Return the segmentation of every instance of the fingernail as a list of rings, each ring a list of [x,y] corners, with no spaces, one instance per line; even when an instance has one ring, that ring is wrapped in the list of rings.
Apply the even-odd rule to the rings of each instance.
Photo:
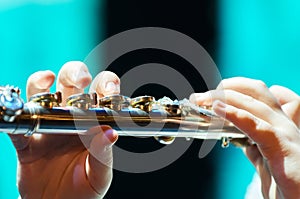
[[[82,88],[86,87],[90,82],[87,80],[91,79],[91,76],[88,71],[84,70],[85,69],[81,69],[79,70],[78,71],[78,72],[73,74],[72,77],[72,82],[75,83],[76,86]]]
[[[215,107],[222,108],[222,109],[226,108],[226,104],[223,102],[219,100],[215,100],[213,103],[213,107]]]
[[[117,141],[118,135],[116,131],[112,129],[109,129],[104,132],[104,133],[107,139],[107,146],[111,146]]]
[[[113,82],[107,82],[105,87],[105,91],[110,92],[116,91],[117,89],[117,85]]]
[[[226,107],[227,105],[223,102],[219,100],[217,100],[213,102],[212,107],[214,112],[218,115],[222,117],[224,117],[226,114]]]

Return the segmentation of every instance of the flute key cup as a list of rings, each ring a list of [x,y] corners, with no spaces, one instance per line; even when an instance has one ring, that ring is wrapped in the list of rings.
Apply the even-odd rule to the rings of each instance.
[[[230,143],[239,146],[251,145],[255,144],[250,140],[238,129],[233,124],[226,121],[219,117],[210,109],[206,107],[200,107],[191,103],[187,99],[179,100],[172,100],[166,97],[156,100],[151,96],[141,96],[133,98],[121,95],[114,95],[103,97],[98,100],[96,94],[78,94],[70,96],[66,102],[66,107],[61,107],[62,98],[60,92],[54,93],[41,93],[31,96],[29,103],[24,103],[19,94],[19,89],[10,86],[0,87],[0,132],[15,134],[33,135],[33,133],[48,134],[84,134],[96,120],[103,125],[109,125],[118,132],[119,136],[153,137],[162,144],[169,144],[173,142],[176,137],[202,139],[212,139],[221,140],[223,148],[227,148]],[[216,123],[222,123],[222,126],[217,125]]]

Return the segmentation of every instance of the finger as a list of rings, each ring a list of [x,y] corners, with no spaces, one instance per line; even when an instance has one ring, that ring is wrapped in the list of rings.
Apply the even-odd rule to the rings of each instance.
[[[253,146],[246,147],[244,151],[246,155],[253,164],[256,170],[260,177],[261,181],[261,190],[263,195],[267,198],[269,198],[270,189],[272,185],[273,180],[271,177],[271,175],[268,166],[264,160],[258,149],[256,145],[251,145]]]
[[[27,101],[33,95],[39,93],[45,92],[49,92],[50,88],[52,85],[55,79],[55,74],[51,71],[47,70],[45,71],[40,71],[36,72],[29,76],[26,87]],[[17,152],[21,151],[27,147],[33,138],[31,137],[26,137],[23,135],[16,135],[10,134],[9,136]]]
[[[96,92],[99,97],[103,97],[109,95],[115,94],[119,94],[120,92],[120,80],[118,76],[114,73],[109,71],[103,71],[98,74],[93,81],[90,87],[90,92]]]
[[[274,180],[271,175],[268,164],[266,162],[263,158],[261,154],[256,145],[251,145],[253,146],[246,147],[244,152],[255,167],[256,170],[260,177],[261,181],[261,192],[265,198],[275,198],[276,189],[274,189],[276,186],[276,184]]]
[[[262,190],[264,193],[267,189],[268,185],[270,185],[271,184],[270,173],[268,166],[267,166],[265,161],[258,148],[257,145],[252,145],[244,148],[244,150],[243,150],[245,154],[252,163],[254,166],[257,172],[262,180]]]
[[[190,102],[191,102],[200,106],[212,106],[214,100],[217,99],[221,100],[222,101],[226,101],[225,98],[225,92],[221,92],[221,90],[218,92],[211,90],[213,91],[209,91],[202,93],[195,93],[191,94],[189,98]],[[214,94],[217,94],[217,96],[214,96]]]
[[[213,90],[205,93],[198,93],[191,96],[190,99],[193,103],[200,105],[210,106],[212,105],[214,101],[218,100],[235,107],[246,111],[254,115],[254,116],[272,124],[277,124],[279,119],[283,118],[278,116],[277,112],[282,113],[282,109],[276,109],[274,110],[266,104],[252,97],[233,90]]]
[[[276,97],[281,105],[282,110],[287,114],[289,118],[293,120],[293,121],[298,127],[299,129],[300,125],[300,97],[294,92],[287,88],[280,86],[276,86],[278,85],[270,87],[270,89],[271,93]]]
[[[64,64],[60,70],[58,75],[57,86],[57,91],[60,91],[62,94],[62,105],[66,104],[65,103],[65,100],[71,95],[83,92],[85,87],[87,87],[90,83],[92,79],[87,67],[83,62],[77,61],[72,61],[65,64]]]
[[[220,101],[215,101],[213,105],[213,109],[218,115],[223,116],[234,124],[238,128],[240,129],[257,144],[258,148],[261,153],[263,158],[259,158],[259,154],[250,154],[251,158],[250,160],[254,163],[262,179],[263,179],[262,190],[265,195],[271,192],[275,193],[273,189],[275,184],[271,177],[270,173],[269,166],[272,171],[277,170],[273,175],[277,176],[277,180],[281,177],[285,177],[285,175],[281,176],[280,173],[285,173],[281,171],[282,169],[282,158],[289,156],[290,151],[286,152],[286,146],[293,147],[293,142],[298,136],[298,131],[296,136],[289,136],[285,137],[284,133],[288,133],[289,129],[285,129],[277,132],[278,129],[276,129],[271,125],[264,121],[256,117],[244,110],[239,109],[229,105],[224,104]],[[255,151],[257,153],[259,152]]]
[[[277,99],[280,104],[283,105],[292,101],[296,100],[300,100],[300,98],[296,93],[289,89],[281,86],[275,85],[274,85],[270,87],[270,91]]]
[[[267,158],[275,151],[277,146],[277,145],[273,143],[277,143],[276,132],[274,129],[274,127],[265,121],[258,118],[252,114],[246,111],[224,103],[218,100],[216,100],[213,105],[213,109],[219,116],[223,117],[231,122],[239,129],[243,132],[251,139],[261,147],[265,148],[269,148],[265,154]]]
[[[296,124],[299,129],[300,127],[300,100],[296,100],[292,101],[283,105],[282,108],[282,109],[292,121]]]
[[[220,84],[218,85],[217,90],[228,89],[236,91],[244,94],[253,97],[253,98],[263,102],[269,106],[273,108],[280,109],[280,107],[276,99],[269,90],[269,89],[263,81],[257,80],[241,77],[233,77],[235,78],[231,78],[222,80]]]
[[[89,155],[86,161],[86,170],[89,181],[92,187],[99,193],[106,192],[110,183],[107,183],[108,181],[110,182],[112,177],[112,164],[113,160],[112,153],[112,146],[116,141],[118,137],[117,133],[114,130],[107,126],[99,126],[91,128],[90,131],[97,132],[99,133],[92,139],[89,150]]]
[[[266,161],[261,160],[261,163],[258,165],[257,165],[256,169],[258,172],[260,176],[261,180],[261,190],[264,198],[279,198],[277,197],[276,196],[276,187],[277,187],[273,177],[272,177],[271,173],[269,169],[269,167]]]
[[[49,90],[53,83],[55,78],[55,74],[52,72],[48,70],[44,71],[39,71],[34,73],[28,78],[27,83],[26,90],[27,96],[27,100],[33,95],[39,93],[45,92],[49,92]]]
[[[246,147],[245,148],[244,146],[243,151],[247,157],[251,162],[254,166],[257,172],[260,176],[262,180],[262,190],[266,190],[267,185],[270,185],[270,172],[268,167],[260,151],[257,146],[258,145],[251,145]]]
[[[243,148],[243,151],[244,153],[251,162],[255,167],[259,172],[258,168],[258,165],[262,163],[263,158],[258,148],[256,147],[258,146],[254,144]]]

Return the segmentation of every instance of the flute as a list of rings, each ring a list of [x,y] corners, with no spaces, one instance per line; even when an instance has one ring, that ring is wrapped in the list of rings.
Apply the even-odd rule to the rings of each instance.
[[[68,134],[72,135],[76,134],[83,135],[90,127],[98,125],[109,125],[118,132],[119,136],[153,137],[163,144],[169,144],[173,142],[176,137],[203,139],[210,139],[221,140],[222,147],[227,147],[231,141],[237,145],[244,145],[250,142],[243,133],[232,124],[217,116],[213,111],[206,107],[201,107],[191,103],[186,99],[178,101],[165,97],[158,100],[151,96],[143,96],[132,98],[121,95],[113,95],[97,99],[97,94],[76,94],[69,97],[66,102],[66,107],[59,106],[62,101],[61,92],[51,93],[40,93],[32,96],[26,104],[20,97],[20,89],[9,86],[4,87],[0,87],[0,132],[12,134],[23,134],[26,136],[30,136],[35,133],[46,134]]]

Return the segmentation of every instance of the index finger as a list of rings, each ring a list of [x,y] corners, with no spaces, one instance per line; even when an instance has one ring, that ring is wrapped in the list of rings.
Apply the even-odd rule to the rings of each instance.
[[[27,83],[26,89],[27,99],[29,99],[32,95],[43,92],[49,92],[49,90],[53,83],[55,79],[55,74],[51,71],[48,70],[44,71],[39,71],[34,73],[28,78]]]
[[[269,89],[263,81],[242,77],[233,77],[235,78],[230,78],[222,80],[220,84],[218,85],[217,90],[224,89],[224,90],[228,89],[236,91],[254,98],[255,99],[261,101],[269,106],[274,109],[281,110],[281,108],[277,100],[270,91]]]

